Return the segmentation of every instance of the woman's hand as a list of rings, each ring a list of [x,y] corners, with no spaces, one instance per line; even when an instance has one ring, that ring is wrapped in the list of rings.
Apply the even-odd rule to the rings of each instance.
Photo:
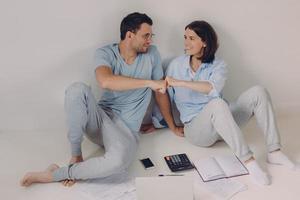
[[[177,87],[175,86],[179,87],[183,86],[183,82],[185,82],[177,79],[175,79],[171,77],[167,76],[165,79],[167,83],[167,87]]]
[[[184,137],[184,128],[179,126],[177,126],[171,129],[174,134],[180,137]]]

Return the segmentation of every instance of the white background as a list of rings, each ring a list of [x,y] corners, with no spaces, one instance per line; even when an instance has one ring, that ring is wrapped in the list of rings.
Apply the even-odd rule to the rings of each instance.
[[[300,49],[299,43],[300,27],[300,1],[292,0],[254,0],[250,1],[242,0],[212,0],[208,1],[200,0],[187,0],[183,1],[165,0],[134,0],[128,1],[104,0],[29,0],[25,1],[17,0],[0,0],[0,133],[9,130],[23,130],[18,133],[34,130],[60,130],[66,128],[63,104],[64,100],[64,89],[74,81],[82,81],[94,85],[93,90],[97,92],[93,71],[93,58],[95,49],[109,43],[119,41],[119,26],[123,17],[132,11],[146,12],[154,21],[153,30],[155,34],[154,44],[158,46],[163,59],[167,60],[183,53],[183,36],[184,26],[194,20],[205,20],[212,24],[219,36],[220,48],[217,55],[224,59],[228,64],[230,72],[225,91],[225,96],[229,99],[234,99],[238,94],[252,85],[259,84],[269,89],[277,112],[281,114],[296,114],[300,112],[300,81],[299,77]]]

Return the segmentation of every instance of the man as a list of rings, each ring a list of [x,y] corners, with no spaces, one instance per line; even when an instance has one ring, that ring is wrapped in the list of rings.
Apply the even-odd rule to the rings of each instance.
[[[63,181],[63,184],[69,186],[74,184],[76,180],[80,179],[103,178],[119,172],[127,168],[134,158],[137,147],[138,137],[138,133],[144,116],[151,99],[152,89],[155,94],[155,98],[169,127],[176,135],[183,136],[183,131],[182,127],[176,127],[169,109],[169,100],[166,91],[166,83],[163,79],[163,72],[159,53],[155,47],[150,45],[152,41],[152,21],[146,14],[132,13],[127,16],[122,20],[120,29],[121,35],[121,41],[117,44],[108,45],[97,50],[95,59],[96,63],[95,75],[100,87],[104,89],[103,95],[100,101],[97,103],[88,86],[82,83],[73,83],[66,91],[65,105],[69,129],[68,136],[71,146],[72,155],[69,167],[60,167],[55,164],[50,165],[45,171],[27,173],[21,181],[21,185],[28,186],[39,181],[45,183],[50,182]],[[92,158],[83,161],[81,149],[81,144],[84,134],[94,142],[104,147],[105,151],[104,156]]]

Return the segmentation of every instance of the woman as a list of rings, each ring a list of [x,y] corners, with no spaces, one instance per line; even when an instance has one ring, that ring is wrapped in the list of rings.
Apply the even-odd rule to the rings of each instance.
[[[193,144],[203,147],[208,147],[213,145],[217,140],[222,139],[227,143],[239,159],[243,161],[255,183],[262,185],[268,185],[271,183],[268,175],[260,168],[247,144],[239,127],[246,123],[254,115],[264,135],[268,152],[267,159],[268,163],[283,165],[290,168],[295,168],[294,163],[289,160],[287,156],[282,153],[280,139],[275,119],[270,96],[266,90],[260,86],[253,87],[241,94],[235,102],[229,104],[223,100],[221,92],[225,84],[227,70],[226,65],[222,60],[215,58],[215,53],[218,47],[218,43],[217,36],[213,28],[206,21],[194,21],[185,27],[184,41],[185,49],[185,55],[175,58],[168,67],[166,74],[166,79],[171,100],[174,101],[180,113],[180,118],[184,125],[184,129],[185,137]]]

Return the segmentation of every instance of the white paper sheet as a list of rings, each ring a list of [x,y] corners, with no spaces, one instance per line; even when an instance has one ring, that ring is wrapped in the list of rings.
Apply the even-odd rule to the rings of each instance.
[[[207,189],[216,199],[221,200],[226,200],[230,199],[235,195],[240,192],[244,191],[248,189],[248,186],[245,184],[239,181],[231,179],[221,179],[214,181],[204,183],[199,177],[197,181],[197,182]]]
[[[129,177],[127,172],[123,172],[106,178],[89,180],[85,182],[78,183],[77,188],[75,189],[77,189],[90,199],[93,200],[137,200],[135,183],[134,182],[134,178]]]

